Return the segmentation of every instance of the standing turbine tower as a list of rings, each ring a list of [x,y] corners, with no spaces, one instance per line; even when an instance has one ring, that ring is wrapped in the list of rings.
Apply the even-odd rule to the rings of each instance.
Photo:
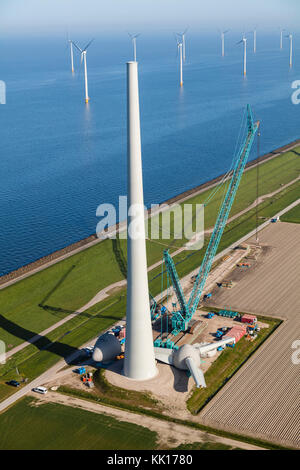
[[[186,58],[186,51],[185,36],[188,29],[187,27],[183,32],[184,33],[176,33],[178,37],[179,36],[181,38],[182,48],[183,61],[185,62]]]
[[[244,43],[244,56],[243,75],[246,76],[247,70],[247,39],[244,33],[242,40],[237,43],[238,44]]]
[[[73,48],[73,44],[72,39],[71,41],[68,37],[68,41],[70,48],[70,52],[71,68],[71,72],[74,73],[74,65]]]
[[[124,373],[126,377],[137,380],[144,380],[153,378],[157,373],[155,361],[150,310],[146,253],[144,209],[140,127],[139,97],[138,86],[138,62],[127,62],[127,160],[128,176],[127,180],[128,190],[127,250],[128,267],[127,286],[126,331],[126,340],[124,366]]]
[[[83,48],[85,49],[81,49],[74,41],[73,43],[76,48],[77,48],[81,55],[81,64],[84,63],[84,68],[85,86],[85,103],[88,103],[90,99],[88,95],[88,85],[87,66],[86,53],[87,49],[93,41],[93,39]]]
[[[230,31],[228,30],[221,32],[221,37],[222,53],[222,57],[226,56],[225,55],[225,34],[226,34]]]
[[[253,36],[254,41],[253,48],[254,53],[256,53],[256,49],[257,37],[257,29],[255,28],[253,32],[254,38]]]
[[[290,42],[290,58],[289,62],[290,68],[292,68],[293,56],[293,35],[291,34],[289,34],[285,37],[289,38]]]
[[[286,30],[281,28],[280,31],[280,47],[281,51],[283,47],[283,32]]]
[[[140,37],[140,33],[133,35],[129,33],[128,34],[132,41],[133,47],[133,59],[136,63],[136,57],[137,59],[136,52],[136,39],[139,35]]]
[[[177,53],[179,56],[179,69],[180,83],[180,87],[184,86],[183,85],[183,44],[177,40]]]

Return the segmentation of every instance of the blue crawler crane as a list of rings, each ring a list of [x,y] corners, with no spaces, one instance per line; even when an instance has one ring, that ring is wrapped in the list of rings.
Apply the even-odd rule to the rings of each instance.
[[[250,105],[247,105],[247,134],[245,139],[238,154],[232,172],[232,177],[220,210],[205,254],[197,276],[195,280],[192,292],[188,301],[187,301],[183,292],[173,259],[170,255],[168,250],[164,250],[163,256],[166,268],[171,280],[180,308],[179,310],[172,313],[172,333],[175,337],[179,332],[188,330],[188,325],[194,314],[197,308],[209,273],[220,242],[233,203],[236,195],[243,172],[251,150],[255,135],[259,127],[259,122],[254,123]]]

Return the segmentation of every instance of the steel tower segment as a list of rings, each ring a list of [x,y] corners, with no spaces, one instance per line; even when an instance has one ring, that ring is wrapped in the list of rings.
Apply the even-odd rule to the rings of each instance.
[[[254,124],[250,105],[247,105],[247,117],[248,133],[242,146],[234,168],[231,180],[221,208],[203,260],[201,265],[190,297],[187,304],[185,299],[177,273],[175,265],[167,250],[164,251],[164,260],[168,271],[171,278],[174,289],[182,311],[174,313],[174,323],[172,320],[173,328],[177,322],[176,330],[186,329],[188,323],[194,315],[198,305],[209,273],[223,233],[232,206],[235,198],[244,169],[250,153],[254,138],[259,126],[259,122]]]

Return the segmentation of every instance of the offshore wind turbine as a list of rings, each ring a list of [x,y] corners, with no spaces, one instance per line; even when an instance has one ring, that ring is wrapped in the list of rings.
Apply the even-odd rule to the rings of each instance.
[[[226,34],[231,30],[228,30],[221,32],[221,36],[222,50],[222,57],[226,56],[225,55],[225,34]]]
[[[69,35],[67,35],[67,40],[69,44],[70,50],[71,69],[72,73],[74,73],[74,65],[73,48],[73,42],[69,37]]]
[[[133,35],[129,33],[128,34],[132,41],[133,47],[133,54],[134,60],[136,63],[136,40],[139,35],[140,37],[140,33]]]
[[[73,43],[76,48],[77,48],[81,55],[81,64],[84,63],[84,68],[85,86],[85,103],[88,103],[90,99],[88,95],[88,85],[87,66],[86,53],[87,49],[93,41],[95,39],[92,39],[82,50],[74,41]]]
[[[73,50],[73,44],[72,40],[69,39],[70,50],[71,66],[71,70],[73,74],[74,72],[74,65]]]
[[[256,53],[256,49],[257,37],[257,29],[256,26],[253,32],[253,38],[254,42],[253,45],[253,49],[254,53]]]
[[[244,45],[244,52],[243,71],[243,75],[246,76],[247,70],[247,37],[246,39],[245,34],[243,34],[243,36],[242,40],[237,43],[237,45],[243,43]]]
[[[184,86],[183,85],[183,43],[177,40],[177,53],[179,56],[179,63],[180,81],[180,87]]]
[[[281,28],[280,29],[280,47],[281,51],[283,47],[283,32],[286,30]]]
[[[293,35],[291,33],[286,36],[288,39],[289,37],[290,43],[290,63],[289,61],[290,68],[292,68],[293,54]]]
[[[186,51],[185,36],[188,29],[187,27],[182,33],[177,33],[177,36],[181,37],[182,49],[183,60],[185,63],[186,57]]]

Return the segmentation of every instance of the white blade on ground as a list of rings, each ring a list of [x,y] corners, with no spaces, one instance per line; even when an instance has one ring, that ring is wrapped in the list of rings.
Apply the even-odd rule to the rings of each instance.
[[[206,388],[206,384],[205,380],[204,375],[201,369],[197,367],[196,366],[193,359],[190,357],[186,359],[186,364],[196,384],[197,388],[201,388],[200,387]]]
[[[172,358],[173,354],[172,350],[158,347],[154,347],[155,358],[161,362],[172,365],[173,364],[173,360]]]

